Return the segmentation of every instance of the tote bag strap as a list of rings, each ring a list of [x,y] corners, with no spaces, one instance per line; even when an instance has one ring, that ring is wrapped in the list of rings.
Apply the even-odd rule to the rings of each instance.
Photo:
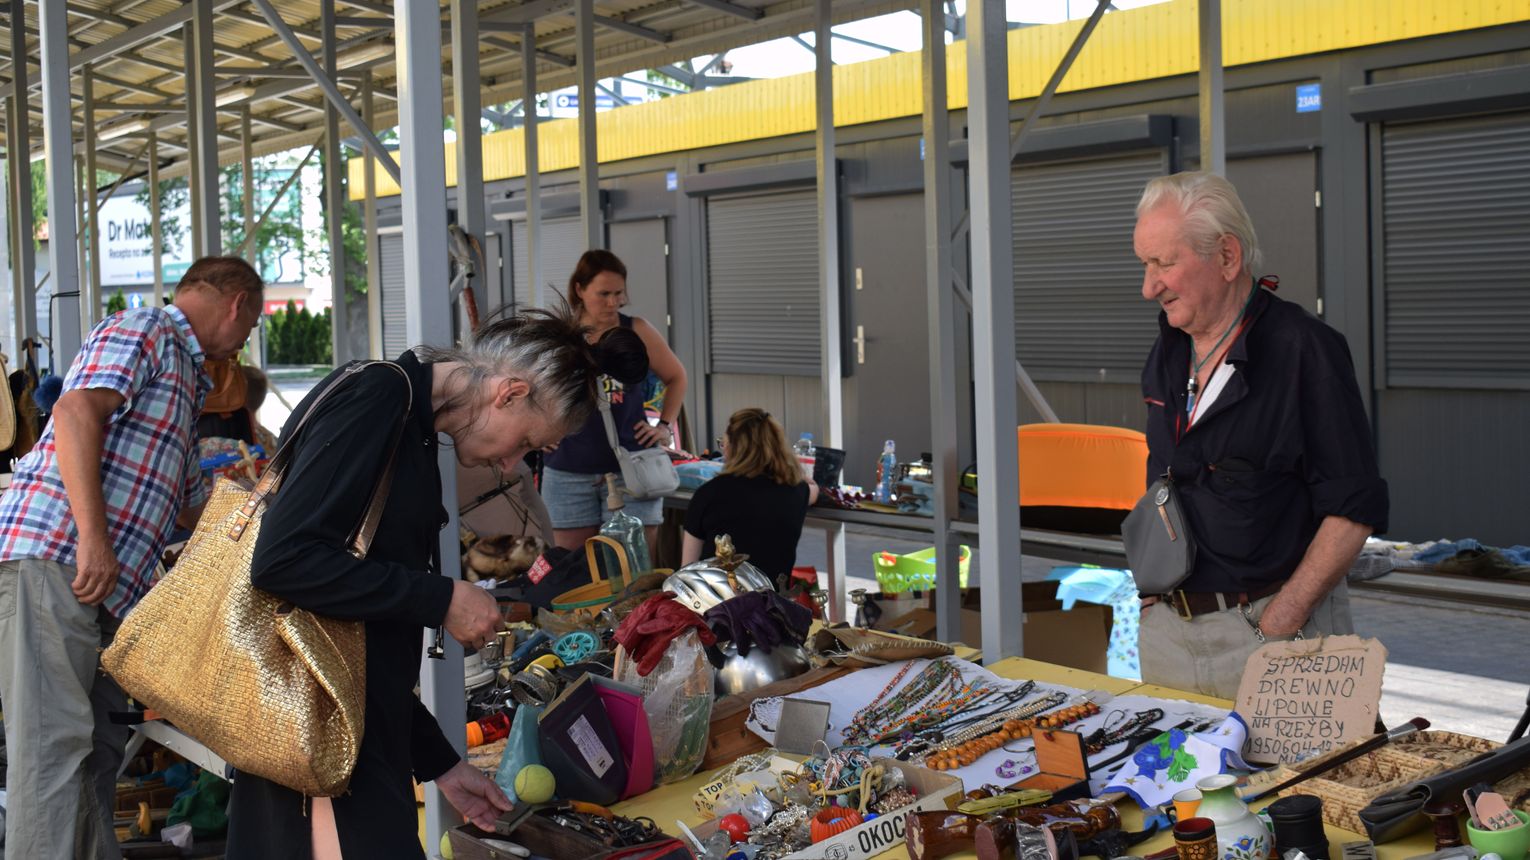
[[[365,556],[380,520],[393,477],[397,446],[405,423],[412,410],[413,388],[407,373],[395,363],[387,361],[360,361],[347,366],[344,371],[329,382],[310,405],[271,460],[266,471],[246,499],[228,533],[229,538],[236,540],[241,536],[261,504],[277,490],[294,454],[296,440],[309,419],[324,401],[339,388],[342,383],[371,366],[379,365],[391,368],[404,379],[409,391],[405,407],[393,429],[389,449],[388,461],[369,498],[367,506],[360,521],[350,537],[348,551],[358,558]]]
[[[609,445],[615,451],[619,453],[623,450],[620,444],[618,433],[611,412],[609,398],[606,394],[600,392],[597,396],[598,409],[601,413]]]

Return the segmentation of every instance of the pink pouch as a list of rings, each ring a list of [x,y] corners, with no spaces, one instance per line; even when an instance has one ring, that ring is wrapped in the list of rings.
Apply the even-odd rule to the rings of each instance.
[[[592,677],[597,693],[604,705],[627,766],[628,777],[626,787],[621,796],[623,800],[649,791],[654,785],[655,766],[652,737],[641,692],[635,688],[610,679]]]

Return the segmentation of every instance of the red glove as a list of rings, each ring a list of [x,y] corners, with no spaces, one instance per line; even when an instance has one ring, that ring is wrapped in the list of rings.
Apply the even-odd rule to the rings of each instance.
[[[640,604],[614,631],[614,637],[638,663],[638,675],[645,677],[656,668],[671,643],[688,629],[695,629],[702,644],[708,646],[715,644],[716,638],[703,619],[690,609],[673,600],[675,594],[662,591]]]

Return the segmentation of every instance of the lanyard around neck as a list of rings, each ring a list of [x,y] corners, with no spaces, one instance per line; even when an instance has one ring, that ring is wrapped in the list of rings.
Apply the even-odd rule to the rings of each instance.
[[[1187,386],[1186,415],[1193,415],[1200,387],[1197,378],[1199,372],[1220,350],[1222,346],[1233,333],[1236,328],[1240,333],[1246,321],[1246,315],[1251,303],[1259,288],[1259,284],[1256,279],[1238,315],[1228,326],[1205,357],[1197,361],[1195,357],[1195,349],[1193,336],[1191,342],[1190,370]]]

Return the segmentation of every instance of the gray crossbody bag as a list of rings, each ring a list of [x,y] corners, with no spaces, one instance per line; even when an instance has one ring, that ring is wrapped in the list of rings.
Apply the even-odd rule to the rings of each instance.
[[[1122,538],[1129,565],[1140,595],[1161,595],[1170,593],[1188,578],[1194,567],[1196,551],[1171,474],[1165,473],[1149,487],[1122,524]]]
[[[627,493],[637,499],[649,499],[665,495],[679,489],[678,474],[667,452],[658,446],[631,452],[622,446],[611,414],[609,402],[604,394],[597,397],[608,440],[617,460]]]

